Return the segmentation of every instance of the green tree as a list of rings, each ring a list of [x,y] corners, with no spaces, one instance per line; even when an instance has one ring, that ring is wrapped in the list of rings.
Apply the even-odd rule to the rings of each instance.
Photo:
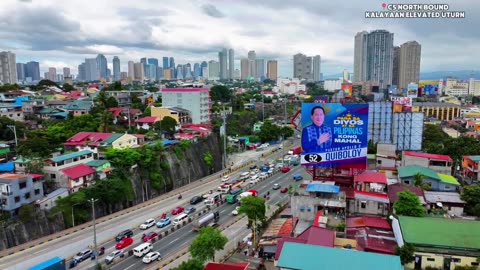
[[[220,101],[221,102],[228,102],[231,100],[232,94],[232,93],[226,86],[222,85],[216,85],[210,88],[210,94],[212,102],[215,103]]]
[[[151,116],[151,106],[148,106],[144,111],[143,116],[147,117],[145,116]],[[156,123],[158,123],[157,121]]]
[[[204,268],[204,264],[199,260],[192,258],[189,259],[189,260],[182,262],[179,266],[172,269],[173,270],[203,270]]]
[[[377,143],[375,143],[371,140],[369,140],[368,143],[368,154],[376,154],[377,152]]]
[[[169,116],[165,116],[160,122],[161,122],[161,129],[171,137],[172,137],[175,132],[177,124],[177,121],[173,118]]]
[[[138,162],[142,157],[142,155],[138,152],[134,150],[129,148],[123,149],[117,149],[109,148],[105,154],[106,155],[106,159],[110,161],[115,168],[128,168],[138,163]]]
[[[194,258],[202,262],[209,260],[215,261],[215,252],[218,250],[222,250],[227,242],[228,242],[228,238],[222,235],[221,231],[209,226],[200,229],[199,234],[193,241],[190,246],[189,250],[193,258]]]
[[[254,196],[248,196],[243,198],[242,198],[240,207],[238,211],[239,214],[245,214],[247,217],[249,226],[252,230],[252,234],[256,240],[256,223],[264,223],[266,219],[266,211],[265,200],[262,198]]]
[[[281,128],[280,132],[284,139],[288,138],[293,136],[294,132],[294,131],[291,127],[287,126],[285,126]]]
[[[20,220],[24,223],[26,223],[34,219],[35,209],[34,211],[34,206],[31,204],[24,204],[26,205],[22,205],[19,209],[19,216]]]
[[[137,94],[131,94],[130,97],[131,95],[132,108],[142,110],[140,111],[144,111],[145,107],[145,106],[142,102],[142,101],[138,96]]]
[[[465,201],[467,204],[465,209],[468,214],[473,215],[480,217],[480,185],[471,185],[469,186],[465,186],[464,189],[463,193],[461,195],[461,199]]]
[[[70,92],[76,90],[71,84],[66,83],[64,84],[63,85],[63,90],[67,92]]]
[[[206,152],[205,154],[204,152],[203,159],[207,167],[211,169],[210,170],[213,168],[214,162],[212,154],[210,152]]]
[[[426,183],[424,183],[425,175],[421,174],[422,173],[418,173],[413,176],[414,185],[415,187],[419,187],[423,189],[424,190],[430,190],[430,185]]]
[[[280,137],[281,133],[281,129],[279,126],[275,125],[269,121],[265,121],[257,135],[259,136],[262,142],[266,142],[278,139]]]
[[[396,256],[397,254],[400,258],[402,266],[403,265],[407,264],[413,261],[414,261],[414,256],[415,248],[412,244],[408,243],[406,243],[401,247],[397,247],[396,250]]]
[[[52,144],[42,136],[36,135],[31,135],[36,133],[31,133],[26,141],[22,142],[17,149],[18,154],[23,157],[33,158],[34,157],[48,157],[53,149],[52,148]]]
[[[425,209],[423,208],[417,195],[409,191],[405,191],[397,193],[399,199],[398,201],[394,203],[394,209],[396,214],[406,216],[421,217],[425,216]]]
[[[116,97],[111,96],[107,98],[106,103],[106,108],[115,108],[119,106],[118,101],[114,98]]]

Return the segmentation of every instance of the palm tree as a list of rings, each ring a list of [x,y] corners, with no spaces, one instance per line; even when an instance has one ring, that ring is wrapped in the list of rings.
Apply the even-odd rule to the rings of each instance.
[[[423,189],[424,190],[428,190],[430,189],[430,185],[426,183],[423,182],[423,180],[427,177],[421,173],[416,173],[413,178],[414,184],[415,187],[419,187]]]

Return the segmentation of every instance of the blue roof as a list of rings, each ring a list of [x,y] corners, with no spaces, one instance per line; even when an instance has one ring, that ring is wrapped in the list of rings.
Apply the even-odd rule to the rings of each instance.
[[[339,270],[383,270],[387,269],[392,270],[402,270],[404,269],[400,262],[400,257],[396,256],[365,252],[347,249],[334,248],[289,242],[285,242],[276,267],[287,269],[318,270],[328,270],[332,269]]]
[[[54,162],[59,162],[74,158],[79,157],[83,155],[89,154],[93,154],[93,152],[89,150],[82,150],[84,151],[74,152],[70,153],[55,157],[49,159]]]
[[[54,116],[60,116],[66,118],[68,116],[68,112],[58,112],[51,115]]]
[[[179,143],[179,141],[177,140],[162,140],[162,145],[165,146]]]
[[[0,166],[0,172],[10,172],[14,171],[14,162],[8,162],[6,163],[1,163]]]
[[[335,185],[320,183],[310,183],[312,184],[308,184],[306,190],[308,192],[316,192],[335,193],[339,193],[340,189],[340,187]]]

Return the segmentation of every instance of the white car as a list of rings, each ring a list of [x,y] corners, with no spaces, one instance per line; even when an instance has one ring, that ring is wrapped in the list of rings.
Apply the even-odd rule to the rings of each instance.
[[[149,219],[147,220],[143,223],[140,225],[140,229],[145,230],[155,225],[156,223],[157,222],[153,219]]]
[[[148,254],[144,256],[142,260],[143,262],[148,264],[155,260],[161,260],[162,258],[160,252],[149,252]]]
[[[222,177],[222,182],[226,182],[230,180],[230,176],[228,175],[226,175]]]
[[[237,214],[238,216],[238,211],[240,207],[241,206],[237,206],[232,212],[232,215],[236,216]]]
[[[274,169],[272,168],[268,170],[267,174],[269,175],[273,175],[274,171]]]
[[[119,257],[123,257],[124,256],[123,251],[124,250],[116,250],[114,251],[105,258],[105,263],[108,264],[112,263],[113,262],[115,258]]]
[[[262,180],[266,179],[268,176],[269,175],[265,172],[263,172],[259,174],[259,178]]]

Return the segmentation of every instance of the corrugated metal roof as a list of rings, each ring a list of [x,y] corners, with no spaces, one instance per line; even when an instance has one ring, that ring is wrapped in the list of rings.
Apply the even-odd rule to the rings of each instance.
[[[89,150],[84,150],[82,151],[74,152],[59,156],[51,158],[49,159],[54,162],[59,162],[74,158],[79,157],[84,155],[93,154],[93,152]]]
[[[442,202],[451,203],[455,203],[466,204],[466,202],[462,200],[461,201],[460,195],[459,193],[453,192],[442,192],[424,191],[426,201],[430,203]]]
[[[392,270],[404,270],[400,262],[400,257],[366,252],[361,252],[353,250],[333,248],[297,243],[293,243],[285,242],[280,257],[276,266],[279,267],[289,269],[316,270],[328,270],[332,269],[339,270],[383,270],[387,269]]]
[[[62,171],[68,178],[73,179],[78,179],[78,178],[93,174],[95,173],[95,170],[94,170],[90,167],[84,164],[79,164],[79,165],[62,170]]]
[[[372,183],[387,184],[387,178],[385,173],[377,172],[363,172],[360,174],[355,176],[354,178],[354,182],[363,182]]]
[[[339,193],[340,189],[340,187],[338,186],[321,183],[311,183],[307,185],[306,190],[308,192],[316,192],[335,193]]]
[[[446,155],[433,154],[429,153],[425,153],[409,151],[404,151],[403,155],[409,156],[425,158],[437,160],[448,161],[452,162],[453,161],[450,156]]]

